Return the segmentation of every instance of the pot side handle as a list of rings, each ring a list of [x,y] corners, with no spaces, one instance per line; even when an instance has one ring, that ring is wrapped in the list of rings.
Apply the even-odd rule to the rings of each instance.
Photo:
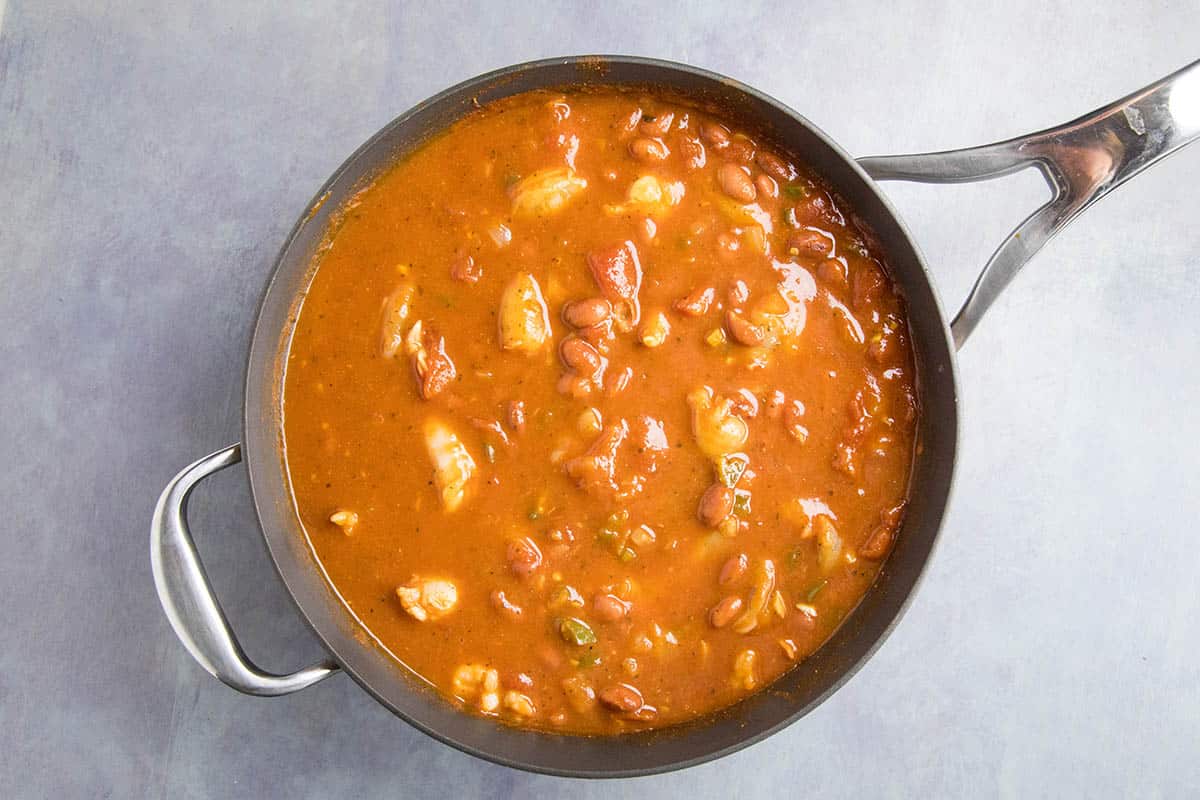
[[[993,179],[1033,166],[1041,172],[1052,190],[1052,198],[1023,221],[994,252],[950,326],[956,347],[960,349],[995,299],[1042,246],[1092,204],[1135,175],[1200,137],[1200,61],[1195,62],[1128,96],[1066,124],[1021,137],[973,148],[920,154],[860,158],[858,162],[874,180],[904,180],[929,183],[957,183]]]
[[[208,476],[240,461],[240,444],[235,444],[198,460],[182,470],[167,484],[156,505],[151,525],[151,562],[156,589],[164,611],[177,636],[196,661],[211,674],[239,692],[261,696],[279,696],[303,689],[337,672],[337,665],[328,660],[287,675],[277,675],[263,671],[248,659],[235,636],[216,598],[196,550],[186,519],[188,498],[195,485]]]

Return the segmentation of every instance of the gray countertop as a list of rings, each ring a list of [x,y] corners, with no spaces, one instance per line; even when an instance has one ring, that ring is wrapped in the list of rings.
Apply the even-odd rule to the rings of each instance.
[[[9,797],[487,796],[491,797],[1196,796],[1200,791],[1200,447],[1197,307],[1200,303],[1199,147],[1185,151],[1119,190],[1052,243],[1002,297],[960,357],[964,421],[956,497],[924,584],[899,628],[852,682],[799,724],[740,754],[677,774],[614,783],[582,783],[518,773],[459,754],[404,725],[342,675],[284,700],[240,697],[197,668],[168,628],[152,589],[147,522],[159,489],[183,463],[238,439],[242,364],[254,306],[277,247],[315,189],[352,149],[409,105],[460,79],[519,60],[576,52],[629,52],[687,61],[737,77],[797,107],[856,155],[980,144],[1066,120],[1156,79],[1200,55],[1200,18],[1194,0],[1148,2],[860,3],[629,5],[619,2],[568,9],[555,4],[335,2],[114,4],[0,1],[0,407],[2,537],[0,541],[0,783]],[[256,530],[244,470],[233,468],[198,489],[192,514],[202,556],[251,655],[276,670],[298,667],[320,652],[274,575]],[[947,304],[963,296],[993,246],[1042,196],[1037,176],[1025,175],[982,186],[887,187],[927,252]]]

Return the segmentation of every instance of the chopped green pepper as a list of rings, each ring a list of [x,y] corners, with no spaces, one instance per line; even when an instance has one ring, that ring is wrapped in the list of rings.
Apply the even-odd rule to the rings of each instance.
[[[799,183],[794,183],[783,186],[783,193],[787,196],[794,199],[801,199],[809,196],[809,190],[807,186]]]
[[[561,619],[559,626],[560,635],[566,642],[579,646],[594,644],[597,640],[596,635],[587,623],[572,617]]]

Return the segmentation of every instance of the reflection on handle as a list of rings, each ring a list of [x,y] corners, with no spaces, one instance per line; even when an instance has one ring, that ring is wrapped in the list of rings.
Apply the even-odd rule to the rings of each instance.
[[[1200,60],[1169,76],[1103,108],[1064,125],[1019,138],[968,149],[923,154],[860,158],[859,163],[875,180],[903,180],[933,183],[958,183],[996,178],[1030,167],[1038,168],[1052,189],[1052,199],[1025,219],[995,251],[951,325],[956,347],[961,347],[992,303],[1030,258],[1051,238],[1093,203],[1150,165],[1200,137]]]
[[[192,656],[211,674],[238,691],[259,696],[283,695],[305,688],[334,673],[338,666],[327,661],[288,675],[276,675],[262,671],[248,659],[234,635],[216,598],[197,554],[186,520],[187,500],[195,485],[204,478],[240,460],[240,445],[235,444],[199,460],[185,468],[166,486],[156,506],[151,527],[151,559],[155,584],[162,607],[176,634]]]

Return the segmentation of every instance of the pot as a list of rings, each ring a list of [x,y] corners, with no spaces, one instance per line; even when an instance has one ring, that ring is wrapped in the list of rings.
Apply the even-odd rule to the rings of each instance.
[[[677,769],[721,757],[764,738],[801,718],[847,681],[884,640],[906,609],[935,545],[951,492],[957,448],[958,408],[955,355],[998,295],[1039,248],[1086,208],[1133,175],[1200,136],[1200,61],[1076,121],[1027,136],[966,150],[855,160],[803,116],[760,92],[722,76],[686,65],[633,57],[597,56],[549,59],[501,69],[452,87],[399,116],[350,156],[322,188],[289,235],[275,263],[258,310],[245,374],[243,440],[187,466],[167,485],[154,511],[150,551],[156,588],[169,621],[186,648],[206,670],[240,692],[277,696],[301,690],[341,670],[408,723],[459,749],[501,764],[544,773],[582,777],[627,777]],[[288,348],[299,306],[312,276],[312,261],[332,213],[387,166],[480,105],[526,90],[582,84],[657,87],[720,106],[733,118],[747,120],[822,175],[880,240],[908,309],[922,407],[908,513],[893,550],[861,604],[818,651],[767,688],[714,715],[671,728],[612,737],[580,737],[517,729],[461,712],[368,641],[317,563],[297,516],[280,454],[282,369],[279,355]],[[284,676],[264,672],[247,658],[225,619],[195,550],[186,519],[187,496],[201,479],[245,458],[261,532],[276,568],[300,611],[329,652],[318,664]],[[896,179],[939,183],[984,180],[1032,167],[1040,171],[1051,188],[1052,198],[1017,227],[993,254],[961,310],[948,325],[920,250],[876,182]]]

